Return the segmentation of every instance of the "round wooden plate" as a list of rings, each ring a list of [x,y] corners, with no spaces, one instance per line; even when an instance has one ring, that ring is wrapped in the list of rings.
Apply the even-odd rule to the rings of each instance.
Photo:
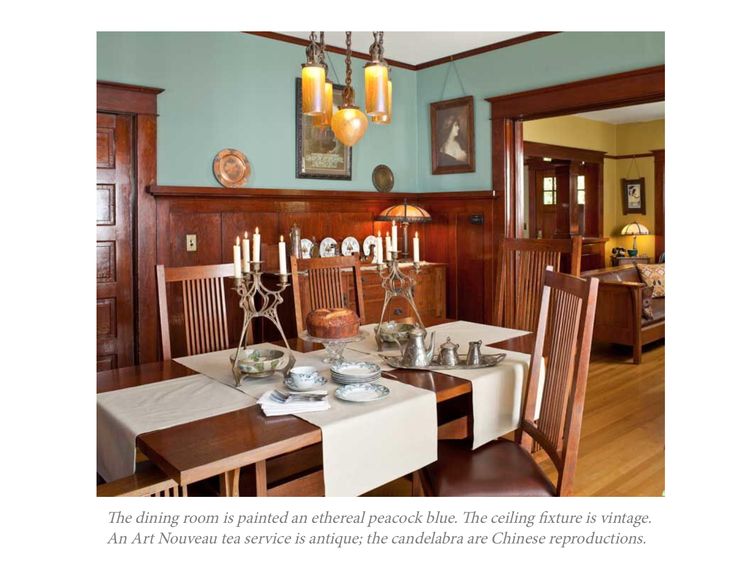
[[[390,192],[394,185],[394,176],[392,170],[387,165],[381,164],[374,168],[372,175],[372,181],[375,188],[381,192]]]
[[[229,148],[220,151],[216,156],[213,163],[213,172],[218,182],[223,186],[229,188],[234,188],[243,187],[247,182],[250,172],[250,165],[248,160],[242,152]]]

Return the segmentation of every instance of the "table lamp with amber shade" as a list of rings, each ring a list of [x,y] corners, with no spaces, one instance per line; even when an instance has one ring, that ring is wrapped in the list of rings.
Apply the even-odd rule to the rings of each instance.
[[[638,235],[649,235],[649,231],[648,228],[638,222],[632,222],[632,223],[625,225],[621,232],[621,235],[633,235],[633,244],[632,249],[627,250],[630,257],[636,257],[638,254],[636,239]]]
[[[408,228],[409,224],[424,223],[431,222],[432,218],[428,212],[420,206],[408,204],[406,199],[402,204],[396,204],[385,209],[374,219],[378,221],[394,221],[401,224],[403,228],[403,245],[402,256],[404,259],[408,257]]]

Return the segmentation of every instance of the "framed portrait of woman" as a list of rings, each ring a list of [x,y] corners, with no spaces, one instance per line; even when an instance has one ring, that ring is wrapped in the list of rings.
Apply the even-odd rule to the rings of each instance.
[[[432,103],[430,105],[432,166],[432,174],[443,174],[475,172],[474,121],[474,100],[472,95],[460,98]]]

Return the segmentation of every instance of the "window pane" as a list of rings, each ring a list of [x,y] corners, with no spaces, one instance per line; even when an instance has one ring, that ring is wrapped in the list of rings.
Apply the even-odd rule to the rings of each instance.
[[[545,191],[543,194],[543,201],[544,205],[553,205],[555,200],[554,195],[555,197],[555,193],[550,191]]]
[[[584,190],[578,190],[577,193],[577,201],[578,205],[584,205],[585,203],[585,194]]]
[[[553,191],[554,187],[554,181],[557,180],[553,177],[544,177],[543,182],[543,187],[544,191]]]
[[[581,191],[585,191],[585,176],[583,175],[578,175],[577,178],[577,189]]]

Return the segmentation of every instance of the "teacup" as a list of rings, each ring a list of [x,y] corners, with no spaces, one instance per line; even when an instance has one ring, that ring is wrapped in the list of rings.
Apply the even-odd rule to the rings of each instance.
[[[318,385],[322,379],[321,379],[317,368],[312,366],[293,367],[289,372],[289,376],[293,385],[299,388],[306,388]]]

